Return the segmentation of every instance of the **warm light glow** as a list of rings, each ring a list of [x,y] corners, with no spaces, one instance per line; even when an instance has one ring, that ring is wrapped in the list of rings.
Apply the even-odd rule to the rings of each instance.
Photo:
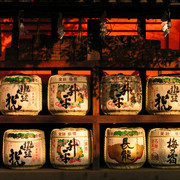
[[[105,70],[102,72],[109,74],[107,75],[112,75],[122,73],[124,75],[137,75],[138,76],[139,75],[139,71],[131,70]]]
[[[160,41],[160,48],[163,49],[168,48],[178,50],[179,48],[179,41],[180,37],[179,33],[180,25],[180,20],[176,19],[171,19],[172,28],[170,29],[169,40],[166,40],[168,39],[162,36],[163,32],[161,32],[161,20],[159,19],[148,19],[150,20],[146,20],[146,39],[148,39]],[[111,30],[106,34],[110,36],[133,35],[138,35],[137,30],[138,25],[137,24],[137,19],[117,18],[112,18],[110,19],[106,18],[107,22],[107,30]],[[63,19],[65,35],[63,36],[87,36],[87,32],[88,24],[87,26],[88,18],[81,18],[81,27],[79,30],[79,19],[77,18],[65,18]],[[1,33],[1,44],[2,44],[0,60],[1,61],[5,60],[5,49],[10,47],[11,46],[12,34],[12,29],[13,25],[12,24],[13,20],[11,19],[6,18],[6,19],[1,18],[0,21],[2,22],[1,27],[2,32]],[[33,36],[37,36],[37,25],[39,19],[37,18],[32,19],[30,18],[25,18],[23,19],[24,27],[27,33],[24,35],[19,37],[21,40],[21,38],[26,39],[33,38]],[[51,19],[49,18],[41,18],[40,20],[39,33],[38,35],[51,35]],[[78,31],[81,30],[81,32]]]
[[[180,71],[175,71],[177,70],[173,71],[168,71],[170,70],[164,71],[159,71],[159,72],[155,70],[149,70],[151,71],[146,71],[146,77],[148,78],[152,76],[158,76],[159,74],[164,75],[169,75],[180,76]]]
[[[85,70],[78,70],[80,71],[74,70],[61,70],[57,72],[59,73],[57,74],[62,74],[60,75],[68,73],[76,75],[91,75],[91,71]]]

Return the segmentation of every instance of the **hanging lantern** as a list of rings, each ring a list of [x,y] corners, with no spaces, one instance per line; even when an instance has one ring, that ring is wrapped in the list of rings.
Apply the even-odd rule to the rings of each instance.
[[[158,114],[162,115],[171,114],[179,114],[180,110],[180,96],[179,92],[180,88],[180,78],[178,77],[162,76],[158,76],[156,77],[151,77],[147,80],[146,91],[146,110],[151,114]]]
[[[132,128],[123,127],[119,128],[107,128],[105,134],[104,156],[104,158],[106,163],[109,168],[122,169],[134,169],[139,168],[145,163],[146,159],[146,150],[145,133],[144,129],[139,127],[135,128]]]
[[[151,129],[148,134],[148,160],[150,164],[152,167],[163,168],[180,168],[180,158],[179,154],[180,148],[180,128],[154,128],[156,129]]]
[[[44,132],[40,130],[33,129],[29,130],[18,129],[16,130],[10,129],[6,131],[5,131],[3,139],[3,162],[8,168],[15,169],[35,169],[39,168],[43,166],[45,162],[45,141]]]
[[[117,74],[119,75],[108,75],[103,77],[101,83],[101,107],[102,111],[106,114],[113,115],[135,115],[139,113],[141,111],[142,107],[142,88],[141,81],[140,77],[136,76],[122,75]]]
[[[48,110],[54,115],[84,115],[89,111],[90,103],[89,92],[89,88],[88,77],[86,76],[67,74],[63,75],[55,75],[50,77],[48,84]]]
[[[56,129],[52,130],[51,134],[50,149],[50,161],[53,166],[53,167],[61,169],[84,169],[88,167],[90,165],[91,161],[91,138],[90,133],[87,129],[83,128],[63,128],[61,129]]]
[[[39,76],[33,75],[10,75],[2,78],[0,82],[0,87],[1,91],[0,96],[0,106],[1,112],[5,115],[38,115],[38,114],[42,109],[42,86],[41,79]]]

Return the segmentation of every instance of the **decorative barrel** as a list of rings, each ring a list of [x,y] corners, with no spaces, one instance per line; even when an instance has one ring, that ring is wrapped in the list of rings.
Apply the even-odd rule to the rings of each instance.
[[[38,114],[42,109],[42,86],[41,79],[39,76],[35,75],[10,75],[2,78],[0,84],[0,106],[1,112],[5,115],[38,115]]]
[[[67,74],[63,75],[55,75],[50,77],[48,84],[48,110],[54,115],[87,115],[85,114],[89,111],[90,103],[89,92],[89,88],[88,77],[86,76]]]
[[[151,114],[163,115],[170,114],[179,114],[180,112],[180,87],[180,78],[178,77],[162,76],[158,76],[156,77],[152,77],[148,78],[146,88],[146,110]]]
[[[18,129],[16,130],[10,129],[5,131],[3,138],[3,162],[8,168],[15,169],[36,169],[42,167],[45,162],[45,141],[44,132],[40,130],[34,129],[26,130],[28,129]]]
[[[91,161],[91,136],[90,131],[84,128],[63,128],[61,129],[56,129],[52,130],[50,139],[50,161],[53,166],[53,167],[61,169],[84,169],[88,167],[90,165]]]
[[[135,128],[132,128],[123,127],[119,128],[107,128],[105,134],[104,156],[104,158],[106,163],[109,168],[122,169],[134,169],[139,168],[145,163],[146,159],[146,150],[145,133],[144,129],[139,127]]]
[[[101,85],[101,108],[104,114],[113,115],[136,115],[141,111],[142,107],[142,88],[141,81],[140,77],[136,76],[124,75],[107,75],[102,78]]]
[[[155,129],[151,129],[148,134],[148,160],[150,164],[152,167],[161,168],[180,168],[180,153],[179,155],[180,149],[180,128],[153,128]]]

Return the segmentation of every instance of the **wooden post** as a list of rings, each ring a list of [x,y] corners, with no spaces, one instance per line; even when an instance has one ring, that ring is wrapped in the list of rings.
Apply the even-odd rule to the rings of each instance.
[[[12,36],[11,47],[14,48],[18,48],[19,33],[19,24],[18,20],[19,22],[19,17],[17,13],[13,18],[13,23]]]
[[[141,35],[145,40],[146,38],[146,21],[144,15],[141,15],[138,19],[138,31],[139,35]]]
[[[145,93],[146,95],[146,70],[145,69],[141,69],[139,73],[140,79],[141,77],[142,89],[142,112],[141,110],[142,114],[147,114],[144,112],[146,112],[145,108],[146,102]]]
[[[94,118],[100,114],[99,107],[99,68],[93,68],[92,71],[92,88],[93,86],[92,93],[93,91],[92,96],[93,96],[92,99],[93,114]],[[92,146],[93,154],[93,169],[99,169],[100,163],[100,124],[98,122],[94,122],[96,123],[93,123],[93,148]]]
[[[92,93],[93,91],[92,95],[92,99],[93,107],[92,105],[93,109],[93,115],[95,116],[99,116],[100,111],[99,108],[99,84],[100,84],[99,80],[100,82],[99,77],[100,75],[99,68],[96,67],[92,69],[92,77],[91,75],[92,79],[92,86],[91,84],[92,88]]]

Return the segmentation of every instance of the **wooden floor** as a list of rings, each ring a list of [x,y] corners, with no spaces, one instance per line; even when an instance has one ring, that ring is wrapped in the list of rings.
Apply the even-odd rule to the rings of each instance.
[[[114,170],[110,169],[88,170],[62,170],[50,168],[45,168],[34,170],[13,170],[4,168],[0,168],[0,180],[21,180],[19,179],[27,180],[102,180],[100,179],[107,180],[122,180],[120,179],[127,180],[179,180],[180,178],[180,169],[163,169],[147,168],[143,168],[132,170]]]

